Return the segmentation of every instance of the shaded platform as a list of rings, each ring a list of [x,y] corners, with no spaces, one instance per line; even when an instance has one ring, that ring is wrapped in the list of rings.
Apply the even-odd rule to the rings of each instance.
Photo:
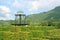
[[[17,26],[23,26],[28,25],[30,24],[11,24]]]

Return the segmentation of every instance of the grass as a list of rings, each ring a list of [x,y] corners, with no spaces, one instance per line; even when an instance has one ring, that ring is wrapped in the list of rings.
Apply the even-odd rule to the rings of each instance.
[[[7,25],[9,26],[0,26],[0,40],[54,40],[52,39],[60,40],[60,33],[59,35],[60,31],[59,33],[60,29],[57,29],[53,26],[13,26],[9,25],[11,26]]]

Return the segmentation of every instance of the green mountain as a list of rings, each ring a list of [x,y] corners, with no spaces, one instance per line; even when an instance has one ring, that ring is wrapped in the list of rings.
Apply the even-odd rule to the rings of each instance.
[[[57,7],[47,12],[42,13],[34,14],[27,16],[27,20],[30,20],[32,22],[39,22],[50,21],[50,20],[53,21],[60,21],[60,6]]]

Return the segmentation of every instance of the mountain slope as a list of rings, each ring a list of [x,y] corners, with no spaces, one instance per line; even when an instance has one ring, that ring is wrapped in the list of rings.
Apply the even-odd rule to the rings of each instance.
[[[59,6],[55,8],[54,9],[47,12],[36,14],[29,15],[27,18],[28,19],[32,22],[40,22],[52,20],[53,21],[60,21],[60,6]]]

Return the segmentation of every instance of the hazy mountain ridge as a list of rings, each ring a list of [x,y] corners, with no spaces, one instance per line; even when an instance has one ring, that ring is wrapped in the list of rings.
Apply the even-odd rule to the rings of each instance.
[[[52,20],[53,21],[60,21],[60,6],[57,7],[47,12],[39,13],[40,14],[35,14],[28,16],[27,20],[28,19],[30,18],[31,20],[29,21],[35,22],[39,22]]]

